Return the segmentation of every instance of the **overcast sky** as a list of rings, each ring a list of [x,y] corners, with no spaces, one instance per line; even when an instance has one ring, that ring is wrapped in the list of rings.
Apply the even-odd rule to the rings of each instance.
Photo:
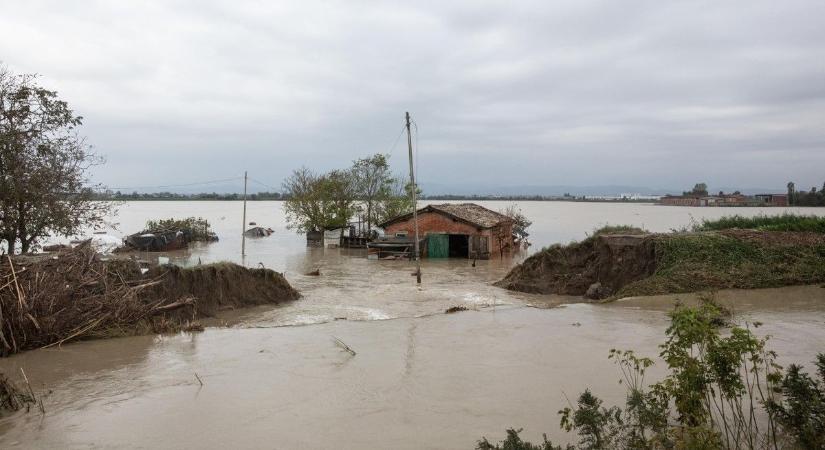
[[[241,176],[246,168],[255,178],[277,186],[292,169],[303,165],[320,170],[346,166],[356,157],[391,150],[408,109],[419,127],[419,169],[421,182],[451,185],[626,185],[656,187],[689,187],[699,180],[714,186],[781,188],[791,179],[803,188],[825,182],[825,0],[718,1],[432,1],[376,2],[368,1],[17,1],[5,0],[0,13],[0,60],[15,72],[36,72],[85,118],[83,134],[109,162],[94,178],[114,187],[165,185]],[[392,150],[393,167],[407,170],[404,138]]]

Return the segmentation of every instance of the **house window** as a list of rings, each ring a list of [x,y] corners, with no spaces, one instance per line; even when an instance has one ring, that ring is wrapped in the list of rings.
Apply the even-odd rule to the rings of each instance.
[[[407,237],[408,233],[405,231],[403,232],[397,232],[395,233],[395,237]]]

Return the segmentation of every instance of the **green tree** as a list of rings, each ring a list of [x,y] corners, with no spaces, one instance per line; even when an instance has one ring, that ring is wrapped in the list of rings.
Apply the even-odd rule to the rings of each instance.
[[[355,188],[358,199],[363,202],[366,208],[365,218],[367,225],[367,230],[371,230],[371,226],[379,220],[379,203],[390,201],[393,193],[392,189],[395,180],[391,175],[387,157],[381,154],[376,154],[369,157],[359,159],[353,162],[352,170]]]
[[[412,213],[413,209],[412,192],[412,186],[409,181],[400,177],[394,177],[388,195],[383,198],[381,202],[377,204],[376,213],[376,223],[381,223],[404,214]],[[417,189],[415,194],[419,197],[421,190]]]
[[[707,184],[703,182],[701,183],[696,183],[692,190],[689,192],[684,192],[683,194],[687,195],[702,196],[706,196],[708,195]]]
[[[39,85],[35,75],[16,75],[0,65],[0,242],[4,242],[12,254],[18,246],[23,254],[36,247],[39,240],[48,235],[73,235],[86,229],[99,227],[111,210],[111,203],[94,201],[94,189],[89,184],[88,174],[91,167],[102,162],[79,135],[77,129],[83,121],[56,93]]]
[[[346,225],[354,212],[356,193],[354,186],[352,172],[335,170],[325,174],[319,175],[304,167],[294,171],[283,183],[283,187],[288,196],[283,205],[286,215],[288,229],[293,229],[300,233],[304,233],[312,231],[321,231]]]

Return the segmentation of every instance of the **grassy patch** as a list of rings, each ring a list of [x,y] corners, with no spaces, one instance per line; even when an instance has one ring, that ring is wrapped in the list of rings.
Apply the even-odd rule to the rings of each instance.
[[[638,227],[633,226],[629,225],[606,225],[596,229],[592,232],[591,236],[614,234],[636,235],[647,234],[647,231]]]
[[[657,269],[653,276],[627,285],[618,292],[618,296],[652,295],[666,293],[678,293],[727,288],[758,288],[817,283],[825,280],[825,245],[783,247],[766,245],[711,233],[662,236],[656,240]]]
[[[825,233],[825,217],[821,217],[812,215],[796,215],[786,214],[770,216],[762,215],[751,217],[746,217],[738,215],[726,216],[719,219],[711,220],[706,219],[693,227],[695,231],[715,231],[738,228],[739,229],[751,229],[763,231],[785,231]]]

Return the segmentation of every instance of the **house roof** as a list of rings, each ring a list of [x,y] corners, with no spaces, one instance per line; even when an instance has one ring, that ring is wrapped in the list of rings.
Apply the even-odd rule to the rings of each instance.
[[[457,220],[465,222],[480,228],[492,228],[503,222],[512,222],[511,218],[507,216],[473,203],[463,203],[461,204],[439,204],[429,205],[418,210],[418,214],[429,212],[433,212],[443,214]],[[379,224],[382,229],[394,223],[407,220],[412,216],[412,212],[396,217]]]

